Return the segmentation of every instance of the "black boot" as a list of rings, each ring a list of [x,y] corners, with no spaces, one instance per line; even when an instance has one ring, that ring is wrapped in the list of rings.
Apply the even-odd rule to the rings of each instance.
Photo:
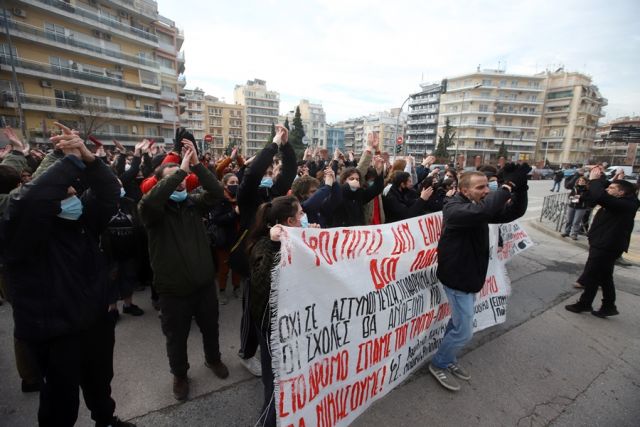
[[[618,315],[619,313],[615,305],[607,306],[603,305],[599,310],[595,311],[591,311],[591,314],[598,317],[603,318],[610,316]]]
[[[577,313],[585,312],[593,310],[591,306],[587,306],[579,301],[577,303],[568,305],[565,306],[565,309],[572,312]]]

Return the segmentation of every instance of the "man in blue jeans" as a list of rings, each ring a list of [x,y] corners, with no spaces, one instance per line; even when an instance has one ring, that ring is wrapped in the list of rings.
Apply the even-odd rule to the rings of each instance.
[[[489,223],[504,223],[512,221],[523,215],[527,208],[527,174],[531,168],[526,164],[519,165],[507,164],[503,170],[503,183],[498,191],[490,192],[485,174],[480,172],[466,172],[459,178],[459,191],[443,208],[444,225],[438,248],[438,278],[444,286],[451,310],[451,318],[447,326],[444,337],[429,366],[430,371],[443,387],[453,391],[459,390],[460,386],[454,377],[464,380],[470,380],[470,374],[458,363],[457,355],[473,336],[473,325],[475,294],[481,290],[484,284],[489,262]]]

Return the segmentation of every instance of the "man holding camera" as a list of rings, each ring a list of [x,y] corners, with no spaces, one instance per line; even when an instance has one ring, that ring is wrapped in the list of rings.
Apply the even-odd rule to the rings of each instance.
[[[443,229],[438,248],[438,264],[437,277],[444,286],[451,310],[451,318],[447,326],[445,335],[429,366],[430,371],[443,387],[453,391],[460,390],[460,385],[453,376],[466,380],[470,380],[470,374],[457,362],[457,353],[472,339],[475,296],[483,287],[487,273],[490,254],[489,241],[489,223],[505,223],[513,221],[524,214],[528,205],[526,176],[531,168],[526,164],[519,165],[509,164],[504,167],[504,183],[498,191],[489,191],[487,175],[475,171],[462,174],[459,180],[459,193],[454,196],[443,207]]]

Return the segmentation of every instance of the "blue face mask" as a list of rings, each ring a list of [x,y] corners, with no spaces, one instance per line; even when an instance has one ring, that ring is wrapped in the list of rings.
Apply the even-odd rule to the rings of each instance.
[[[260,187],[267,188],[271,188],[273,185],[273,179],[270,177],[264,177],[261,182],[260,185]]]
[[[120,192],[120,196],[121,198],[125,197],[126,193],[126,191],[124,190],[125,189],[121,187]]]
[[[175,202],[183,202],[187,197],[187,193],[186,188],[185,190],[179,191],[174,191],[169,198]]]
[[[302,228],[308,228],[309,226],[308,218],[306,214],[304,214],[301,218],[300,223]]]
[[[368,186],[371,187],[375,184],[375,181],[374,180],[370,180],[368,181],[367,182]]]
[[[490,191],[497,191],[498,187],[498,185],[497,181],[490,181],[488,184]]]
[[[61,212],[57,216],[61,218],[74,221],[79,219],[83,212],[83,206],[81,200],[75,195],[61,201]]]

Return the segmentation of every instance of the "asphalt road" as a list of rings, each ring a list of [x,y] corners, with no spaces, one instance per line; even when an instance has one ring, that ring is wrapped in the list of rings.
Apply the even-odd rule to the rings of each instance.
[[[118,325],[114,358],[115,376],[112,385],[114,398],[117,404],[116,413],[122,418],[131,419],[141,426],[254,426],[262,400],[262,384],[240,365],[237,357],[240,316],[241,309],[239,300],[230,299],[230,303],[220,308],[220,324],[222,357],[229,367],[231,376],[225,380],[218,380],[203,364],[202,343],[195,324],[189,342],[190,376],[192,380],[190,401],[178,405],[171,394],[171,377],[166,359],[164,341],[156,312],[151,308],[148,292],[139,292],[134,295],[135,302],[147,311],[143,317],[135,318],[124,315]],[[504,335],[526,325],[576,293],[572,286],[586,259],[586,251],[582,248],[527,227],[527,221],[539,218],[543,198],[550,193],[551,181],[530,181],[529,209],[523,220],[524,226],[534,241],[535,246],[512,260],[508,266],[514,292],[510,298],[507,322],[478,334],[466,351],[489,349]],[[31,426],[35,424],[38,403],[36,394],[21,394],[13,356],[11,308],[6,304],[0,308],[0,425],[15,426]],[[375,416],[392,410],[394,403],[411,399],[402,390],[408,390],[404,385],[392,392],[357,421],[356,425],[390,425],[388,420],[385,424],[375,423]],[[640,267],[616,268],[616,287],[632,295],[640,295]],[[426,370],[421,368],[406,384],[424,381],[429,392],[439,392]],[[93,425],[82,402],[78,425]],[[437,411],[437,407],[422,399],[424,412]]]

